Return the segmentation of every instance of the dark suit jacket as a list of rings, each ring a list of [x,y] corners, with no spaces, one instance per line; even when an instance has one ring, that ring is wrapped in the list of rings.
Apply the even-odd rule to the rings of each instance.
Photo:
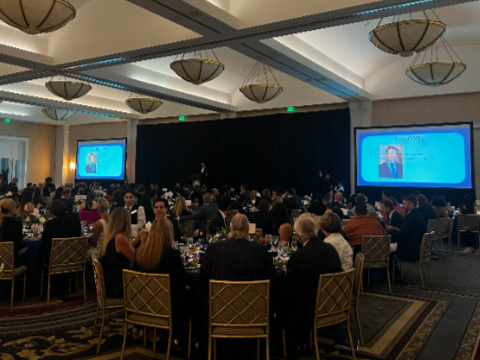
[[[249,222],[252,223],[256,224],[256,228],[261,228],[263,232],[264,236],[268,234],[273,234],[273,217],[271,212],[266,210],[259,210],[259,211],[251,213],[249,217]]]
[[[434,209],[430,206],[426,205],[422,205],[417,208],[418,210],[424,217],[428,224],[428,220],[431,219],[436,219],[436,214]]]
[[[3,217],[2,224],[0,227],[0,242],[14,242],[14,266],[17,267],[23,265],[23,258],[19,255],[19,251],[23,248],[22,235],[22,223],[13,219],[9,217]]]
[[[271,283],[271,292],[275,284],[277,277],[271,256],[267,252],[264,245],[244,239],[235,239],[231,238],[224,241],[217,242],[209,245],[206,252],[199,275],[199,284],[203,289],[208,289],[209,284],[209,280],[247,281],[264,280],[270,279]]]
[[[288,261],[286,275],[283,281],[282,294],[284,294],[285,305],[282,308],[286,310],[284,314],[288,323],[292,326],[299,328],[304,327],[310,328],[313,320],[317,289],[320,275],[330,273],[337,273],[343,271],[338,253],[333,245],[324,242],[317,238],[313,238],[304,246],[296,251]]]
[[[207,220],[211,220],[212,217],[214,213],[218,211],[218,208],[216,204],[213,204],[209,203],[211,204],[206,204],[201,206],[196,212],[190,215],[180,217],[180,221],[189,220],[200,220],[201,222],[200,227],[200,231],[201,231],[205,234],[206,234],[207,224]]]
[[[242,203],[236,200],[232,199],[231,200],[229,209],[231,210],[235,210],[235,209],[239,210],[239,213],[244,214],[245,214],[245,212],[243,208]]]
[[[392,173],[390,168],[387,162],[382,162],[384,163],[380,164],[379,170],[380,172],[379,177],[382,178],[393,178]],[[397,178],[403,178],[403,164],[398,162],[395,162],[395,166],[397,171]]]
[[[70,213],[70,215],[73,211],[73,202],[74,202],[72,198],[68,199],[62,198],[61,200],[65,205],[67,213]]]
[[[419,260],[419,254],[422,238],[427,231],[427,222],[421,213],[415,208],[404,217],[402,226],[401,226],[400,230],[391,230],[393,242],[398,242],[396,253],[400,259],[399,260],[413,262]]]
[[[245,201],[250,201],[251,197],[249,192],[247,191],[243,191],[245,192],[241,193],[238,195],[240,203],[244,204],[242,203]]]
[[[212,216],[210,220],[210,224],[209,231],[211,235],[213,235],[217,233],[220,229],[225,227],[226,229],[226,224],[223,217],[220,213],[220,211],[216,211]]]
[[[394,211],[391,219],[388,223],[392,226],[400,229],[403,223],[404,218],[399,212],[395,211]]]
[[[44,227],[44,232],[43,232],[39,247],[39,262],[48,266],[50,257],[52,242],[52,238],[62,238],[77,237],[81,236],[81,225],[78,216],[66,214],[45,222]]]
[[[93,172],[92,170],[91,172],[90,163],[87,163],[86,167],[86,171],[87,175],[89,173],[96,173],[96,164],[92,164],[93,168]]]
[[[301,209],[301,204],[297,203],[296,199],[292,196],[293,197],[286,197],[283,199],[283,203],[286,205],[288,212],[288,216],[290,217],[292,209]]]
[[[345,205],[340,203],[336,201],[334,201],[332,202],[327,204],[327,208],[329,206],[334,206],[340,208],[346,208],[346,206]]]

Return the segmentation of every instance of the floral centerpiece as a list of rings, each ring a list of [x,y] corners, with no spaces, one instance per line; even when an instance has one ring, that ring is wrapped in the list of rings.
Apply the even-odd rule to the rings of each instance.
[[[215,235],[210,237],[210,239],[208,239],[209,243],[215,243],[213,242],[223,241],[227,239],[229,234],[229,230],[227,228],[223,227]]]
[[[33,232],[35,233],[39,233],[43,232],[43,225],[46,221],[46,217],[42,215],[38,216],[31,214],[25,219],[25,224],[26,226],[30,226]]]

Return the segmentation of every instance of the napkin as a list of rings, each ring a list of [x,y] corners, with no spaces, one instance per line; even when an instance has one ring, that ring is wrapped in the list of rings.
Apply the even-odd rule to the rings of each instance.
[[[145,227],[149,232],[152,225],[152,223],[150,221],[145,224]]]

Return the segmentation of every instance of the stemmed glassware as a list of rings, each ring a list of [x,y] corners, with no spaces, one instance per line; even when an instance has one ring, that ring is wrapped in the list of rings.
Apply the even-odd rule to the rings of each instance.
[[[296,239],[292,239],[291,242],[291,247],[294,252],[297,251],[298,247],[298,243]]]

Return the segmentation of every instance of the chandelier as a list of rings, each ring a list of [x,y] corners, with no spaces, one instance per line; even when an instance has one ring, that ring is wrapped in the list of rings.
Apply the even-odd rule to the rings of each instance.
[[[270,67],[257,61],[252,68],[250,72],[240,88],[238,89],[250,100],[259,103],[264,103],[275,98],[283,91],[283,87],[280,86]],[[274,80],[270,79],[270,75]]]
[[[161,100],[153,98],[142,97],[134,98],[131,97],[125,100],[126,104],[133,110],[141,114],[146,114],[154,111],[160,107],[163,103]]]
[[[392,23],[381,25],[383,18],[381,18],[376,28],[369,33],[369,39],[376,47],[385,52],[403,57],[409,57],[425,49],[434,43],[443,35],[446,30],[446,25],[437,18],[436,14],[432,11],[438,20],[429,19],[424,11],[425,19],[411,19],[410,13],[410,19],[400,21],[400,14],[398,17],[394,16]]]
[[[93,87],[89,84],[84,82],[72,81],[50,81],[45,84],[46,88],[52,93],[57,96],[69,101],[83,96],[89,92]]]
[[[207,82],[216,78],[224,71],[225,66],[219,60],[213,50],[209,50],[213,53],[213,58],[211,59],[208,54],[208,50],[206,50],[204,55],[202,51],[198,52],[194,52],[194,58],[185,58],[185,52],[178,61],[176,57],[176,60],[170,64],[171,69],[180,77],[186,81],[198,85]]]
[[[47,108],[43,108],[42,111],[44,115],[53,120],[59,121],[66,120],[72,116],[75,112],[70,110],[62,109]]]
[[[70,4],[68,0],[0,0],[0,20],[2,20],[7,24],[29,34],[35,35],[36,34],[54,31],[64,26],[76,16],[76,9]]]
[[[440,40],[443,46],[442,48],[446,53],[450,61],[439,61],[438,42],[431,48],[423,53],[423,57],[419,53],[414,59],[410,67],[406,69],[406,75],[416,82],[427,86],[435,87],[449,83],[461,75],[466,69],[466,64],[464,64],[443,36]],[[430,52],[430,57],[429,62],[425,62],[425,59],[428,52]],[[419,61],[421,56],[423,61],[417,62]]]

